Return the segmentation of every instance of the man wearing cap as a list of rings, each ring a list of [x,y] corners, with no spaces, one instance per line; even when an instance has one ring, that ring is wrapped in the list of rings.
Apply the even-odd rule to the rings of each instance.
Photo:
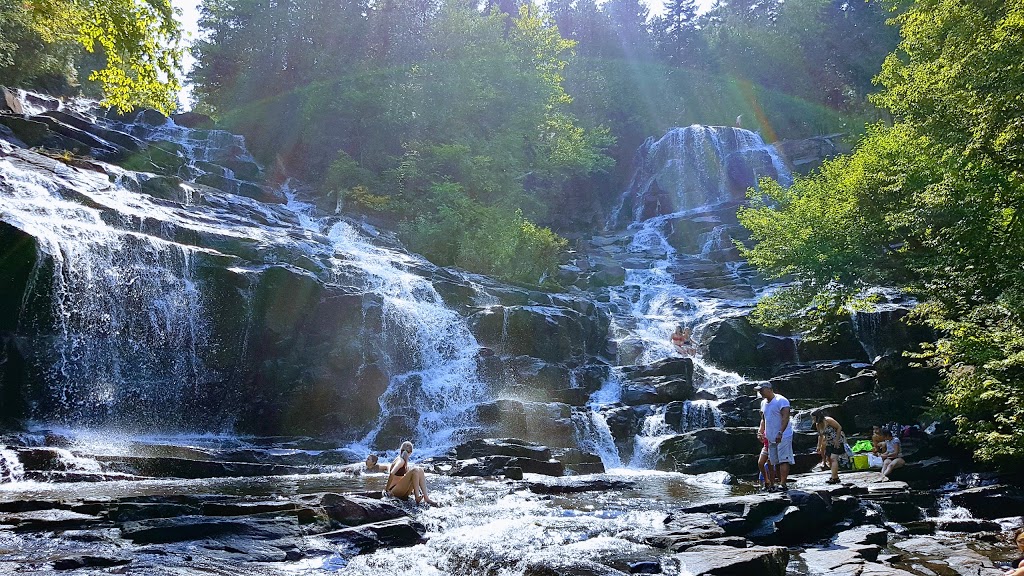
[[[762,417],[759,428],[758,435],[759,439],[767,438],[768,444],[769,461],[778,471],[781,491],[788,490],[787,479],[790,465],[795,463],[792,443],[793,437],[793,429],[790,420],[790,403],[785,397],[774,392],[770,382],[763,382],[754,387],[762,398],[761,405]]]

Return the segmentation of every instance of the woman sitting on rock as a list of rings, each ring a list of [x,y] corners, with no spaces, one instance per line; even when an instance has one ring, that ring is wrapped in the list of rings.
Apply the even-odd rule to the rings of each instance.
[[[836,420],[820,411],[815,411],[812,415],[812,422],[819,436],[819,445],[821,446],[823,458],[830,463],[831,477],[827,484],[836,484],[840,482],[838,474],[839,458],[845,455],[844,440],[841,426]]]
[[[902,466],[906,463],[902,457],[902,449],[900,440],[887,428],[883,428],[881,432],[885,447],[885,452],[880,456],[883,460],[883,465],[881,471],[880,481],[889,481],[889,475],[895,469]]]
[[[410,495],[414,495],[416,503],[424,502],[430,505],[437,505],[434,501],[429,498],[425,482],[425,473],[421,467],[410,465],[409,458],[413,450],[413,443],[406,441],[400,446],[400,453],[392,463],[388,471],[388,477],[384,493],[400,499],[407,499]]]

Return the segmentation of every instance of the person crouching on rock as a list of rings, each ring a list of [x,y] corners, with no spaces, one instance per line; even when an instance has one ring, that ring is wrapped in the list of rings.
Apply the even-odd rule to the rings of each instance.
[[[767,438],[769,445],[769,462],[778,469],[779,481],[779,488],[784,491],[788,490],[787,482],[790,465],[795,463],[792,443],[793,439],[793,428],[790,419],[790,403],[783,395],[774,393],[771,382],[763,382],[753,388],[762,396],[761,407],[762,415],[757,438]]]
[[[1024,576],[1024,556],[1012,562],[1010,570],[1004,573],[1004,576]],[[1024,528],[1023,530],[1018,531],[1015,538],[1015,542],[1020,553],[1024,555]]]
[[[413,443],[406,441],[400,446],[400,453],[389,467],[385,493],[391,496],[401,499],[406,499],[412,494],[415,498],[416,503],[424,502],[430,505],[437,505],[434,501],[429,498],[425,482],[425,473],[421,467],[411,465],[409,459],[413,450]]]
[[[838,468],[839,458],[845,455],[841,425],[833,418],[825,415],[820,411],[815,411],[812,415],[812,422],[819,436],[823,451],[823,455],[830,464],[831,477],[827,484],[839,484]]]

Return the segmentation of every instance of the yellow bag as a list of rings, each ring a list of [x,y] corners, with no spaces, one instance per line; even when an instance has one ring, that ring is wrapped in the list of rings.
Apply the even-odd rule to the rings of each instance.
[[[856,455],[852,457],[852,468],[855,470],[865,470],[869,469],[869,464],[868,457],[865,453],[861,455]]]

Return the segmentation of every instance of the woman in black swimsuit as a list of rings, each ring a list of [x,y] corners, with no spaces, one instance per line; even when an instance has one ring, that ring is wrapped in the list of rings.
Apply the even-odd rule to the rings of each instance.
[[[429,498],[425,482],[425,474],[421,467],[410,465],[409,458],[413,450],[412,442],[406,441],[400,446],[400,454],[391,464],[385,490],[385,493],[397,498],[405,499],[413,494],[417,503],[424,502],[430,505],[436,504]]]

